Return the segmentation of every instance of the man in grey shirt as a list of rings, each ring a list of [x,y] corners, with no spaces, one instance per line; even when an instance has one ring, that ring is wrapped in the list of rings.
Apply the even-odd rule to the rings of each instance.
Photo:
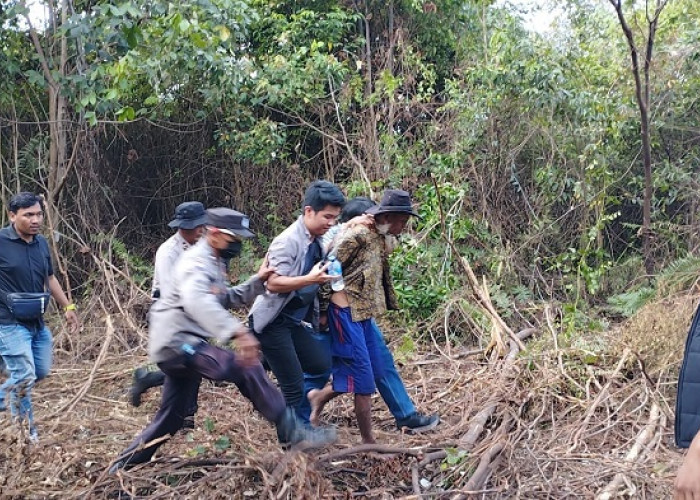
[[[227,208],[217,208],[208,210],[208,226],[205,236],[180,258],[173,275],[173,286],[152,306],[149,316],[149,356],[165,374],[161,406],[150,425],[130,444],[110,468],[112,473],[124,467],[149,461],[163,440],[158,438],[174,434],[181,429],[191,395],[197,391],[203,377],[212,380],[234,382],[241,392],[267,420],[276,424],[279,441],[285,445],[304,441],[312,445],[322,445],[336,440],[333,429],[307,429],[285,405],[283,396],[267,376],[259,361],[259,344],[247,328],[229,312],[229,308],[247,305],[264,290],[264,283],[276,270],[263,263],[257,274],[240,286],[227,287],[223,260],[239,255],[243,238],[252,237],[248,216]],[[213,338],[223,341],[233,338],[238,352],[211,345],[208,340]]]
[[[160,245],[156,253],[152,289],[152,298],[156,300],[167,292],[172,286],[172,276],[177,262],[182,253],[188,249],[198,241],[203,234],[206,221],[206,212],[203,204],[196,201],[182,202],[176,208],[174,217],[168,226],[177,230],[173,235]],[[129,395],[131,404],[136,407],[140,406],[142,394],[150,388],[163,385],[166,376],[153,363],[139,367],[134,371],[132,384]],[[185,419],[184,429],[194,429],[194,416],[197,410],[196,400],[198,394],[194,394],[193,399]]]

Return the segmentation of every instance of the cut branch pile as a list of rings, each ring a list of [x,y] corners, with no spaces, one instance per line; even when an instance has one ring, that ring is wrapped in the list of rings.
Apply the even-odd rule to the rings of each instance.
[[[290,498],[511,498],[515,491],[526,497],[597,497],[603,499],[623,495],[667,498],[680,455],[669,447],[671,412],[666,399],[675,366],[658,376],[653,387],[631,354],[590,365],[572,363],[577,353],[543,346],[546,337],[530,339],[526,353],[511,341],[508,355],[502,360],[421,355],[400,369],[416,405],[424,412],[439,411],[443,423],[433,432],[417,436],[396,432],[394,421],[379,398],[372,403],[379,445],[352,445],[358,441],[350,398],[338,398],[329,404],[324,419],[339,428],[339,443],[324,450],[281,452],[272,427],[259,417],[234,387],[203,384],[196,430],[188,435],[179,434],[164,445],[155,461],[109,477],[105,469],[157,410],[159,390],[149,392],[140,408],[128,407],[126,394],[132,370],[143,358],[116,352],[132,332],[112,314],[110,322],[87,327],[78,346],[88,356],[60,351],[53,376],[37,385],[34,398],[42,441],[37,447],[25,443],[23,430],[7,424],[0,429],[0,486],[4,496],[116,497],[124,494],[146,498],[177,497]],[[533,331],[519,333],[521,342]]]

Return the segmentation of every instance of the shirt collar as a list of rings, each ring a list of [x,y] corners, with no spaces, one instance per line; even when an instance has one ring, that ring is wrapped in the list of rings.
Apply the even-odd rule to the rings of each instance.
[[[18,241],[16,240],[20,240],[29,245],[32,244],[37,241],[36,235],[34,236],[30,242],[27,242],[21,238],[15,229],[14,224],[10,223],[7,227],[6,225],[7,232],[6,235],[8,239]]]
[[[308,242],[311,243],[314,241],[315,237],[311,235],[311,234],[305,224],[303,218],[304,218],[303,213],[301,216],[300,214],[298,221]]]
[[[179,232],[179,231],[175,234],[178,245],[180,245],[183,250],[188,250],[191,246],[182,236]]]
[[[14,225],[15,224],[8,224],[10,225],[7,227],[8,231],[8,235],[7,233],[8,238],[14,240],[21,239],[19,235],[16,231]]]

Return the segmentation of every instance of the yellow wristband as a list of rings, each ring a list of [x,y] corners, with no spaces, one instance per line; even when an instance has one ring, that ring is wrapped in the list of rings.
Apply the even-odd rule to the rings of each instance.
[[[77,309],[75,304],[71,303],[64,307],[64,311],[76,311],[76,309]]]

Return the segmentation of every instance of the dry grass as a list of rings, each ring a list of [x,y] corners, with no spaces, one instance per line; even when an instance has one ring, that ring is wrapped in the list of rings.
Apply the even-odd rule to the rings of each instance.
[[[117,314],[112,329],[97,309],[91,313],[96,319],[78,336],[69,337],[59,326],[53,375],[38,385],[33,396],[42,440],[36,447],[25,443],[22,429],[8,423],[6,414],[0,430],[0,486],[3,498],[326,498],[565,498],[594,498],[620,473],[622,478],[617,494],[637,498],[668,498],[681,455],[672,445],[673,402],[678,364],[696,297],[680,296],[650,305],[605,338],[608,348],[592,362],[583,362],[584,356],[573,348],[559,349],[545,321],[533,341],[539,347],[520,354],[509,369],[503,361],[458,355],[470,347],[450,346],[451,358],[428,346],[400,369],[416,405],[425,412],[440,412],[443,422],[436,432],[415,436],[398,433],[384,404],[376,397],[373,408],[379,447],[369,450],[359,447],[350,398],[338,398],[329,405],[324,420],[339,427],[339,443],[330,448],[307,453],[280,451],[272,427],[258,416],[233,386],[203,384],[195,432],[177,436],[161,448],[155,461],[111,477],[105,473],[111,461],[147,423],[158,407],[159,390],[150,391],[139,409],[128,406],[126,395],[133,367],[145,361],[141,345],[143,332],[136,332]],[[464,444],[477,414],[491,403],[495,406],[476,442]],[[651,439],[641,444],[633,461],[630,451],[653,422]],[[475,471],[483,471],[485,478],[473,489]]]

